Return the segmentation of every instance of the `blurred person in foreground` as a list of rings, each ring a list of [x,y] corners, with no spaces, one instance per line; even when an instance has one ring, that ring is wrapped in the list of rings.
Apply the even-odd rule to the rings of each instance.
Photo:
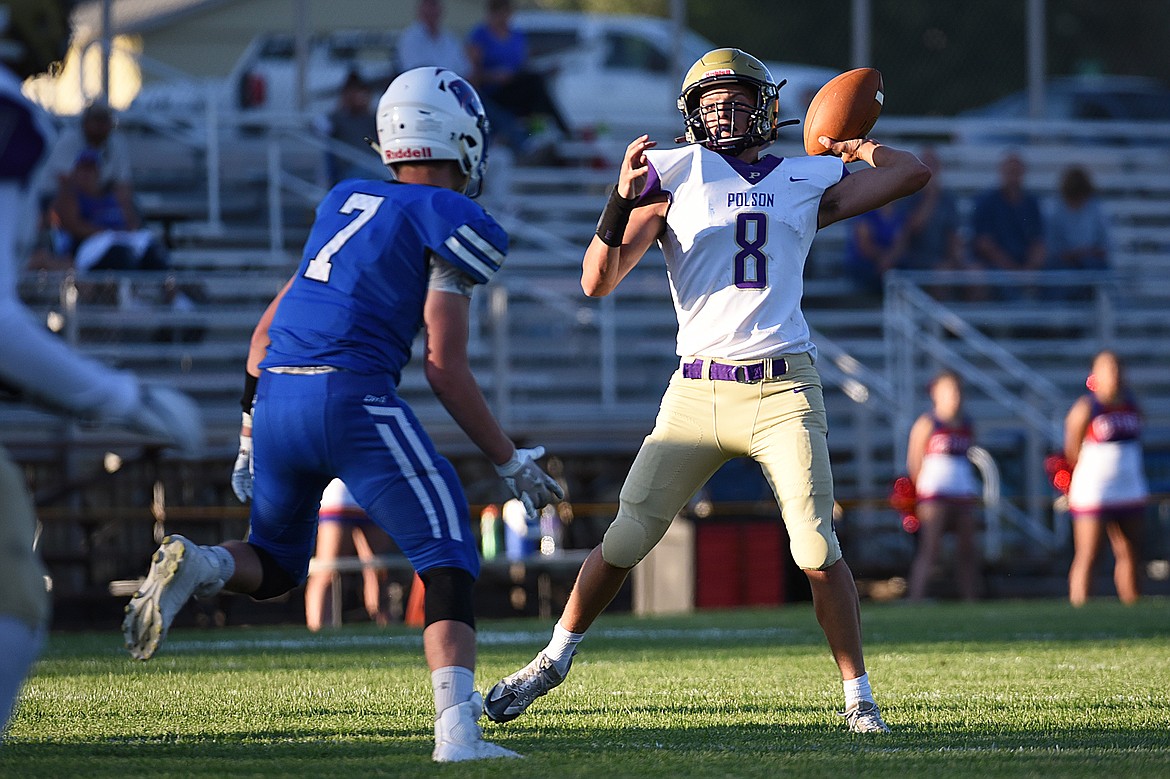
[[[1069,600],[1073,606],[1082,606],[1089,596],[1094,565],[1104,537],[1109,539],[1115,560],[1114,581],[1119,598],[1123,603],[1132,604],[1139,599],[1140,554],[1142,530],[1148,493],[1140,441],[1142,422],[1141,412],[1125,381],[1123,366],[1114,351],[1103,350],[1094,357],[1090,376],[1086,383],[1089,391],[1073,404],[1065,420],[1065,457],[1073,469],[1068,498],[1072,519],[1074,555],[1069,574]]]
[[[240,445],[232,480],[238,498],[252,498],[248,540],[201,547],[180,536],[166,537],[153,559],[145,584],[129,603],[122,628],[132,657],[150,660],[185,601],[226,590],[264,600],[285,594],[304,581],[313,551],[322,492],[332,479],[341,478],[365,512],[395,540],[425,584],[424,654],[431,673],[435,712],[433,760],[443,762],[518,756],[481,738],[482,699],[474,686],[476,639],[472,586],[481,568],[466,498],[452,465],[442,456],[396,388],[417,334],[425,326],[425,376],[440,402],[532,514],[561,495],[559,487],[536,463],[544,449],[517,449],[493,416],[470,370],[468,352],[470,297],[475,286],[489,282],[504,262],[508,241],[501,226],[470,198],[479,194],[486,163],[487,119],[475,90],[455,72],[423,67],[398,76],[385,91],[377,109],[378,144],[393,181],[348,179],[332,189],[320,204],[297,271],[269,305],[253,333],[247,366]]]
[[[22,0],[0,4],[0,124],[6,131],[0,134],[0,333],[0,386],[14,396],[69,415],[126,428],[178,446],[192,454],[202,448],[202,427],[198,408],[189,398],[171,389],[143,384],[131,373],[114,370],[76,353],[39,323],[18,298],[17,285],[38,207],[33,181],[52,143],[53,131],[47,115],[21,94],[21,80],[46,71],[63,56],[68,43],[68,2]],[[6,727],[21,686],[45,638],[49,613],[45,570],[33,548],[36,515],[23,473],[0,447],[0,735]]]
[[[962,406],[962,386],[958,375],[950,371],[942,371],[929,384],[932,411],[920,415],[911,429],[908,445],[907,468],[917,496],[916,516],[919,521],[918,546],[909,577],[908,600],[920,603],[925,597],[945,533],[953,533],[956,539],[954,565],[959,595],[965,601],[977,601],[981,592],[981,564],[976,507],[981,490],[967,453],[973,442],[973,427]]]
[[[846,728],[855,733],[887,732],[865,670],[857,589],[832,525],[834,499],[821,380],[814,366],[816,353],[801,307],[803,269],[816,231],[919,190],[929,178],[929,170],[910,153],[867,139],[820,139],[828,156],[781,158],[760,153],[776,139],[780,126],[778,84],[760,60],[736,48],[709,51],[687,70],[679,100],[688,145],[659,151],[648,135],[637,137],[625,150],[618,179],[583,258],[582,289],[592,298],[611,294],[655,242],[663,250],[678,321],[679,370],[670,379],[654,429],[644,441],[622,488],[617,516],[584,563],[549,644],[529,664],[492,687],[484,706],[493,721],[513,720],[566,677],[579,642],[622,587],[632,568],[658,543],[689,498],[729,459],[749,456],[761,465],[782,511],[793,558],[810,580],[815,610],[843,682]],[[870,167],[848,175],[844,164],[856,160]]]

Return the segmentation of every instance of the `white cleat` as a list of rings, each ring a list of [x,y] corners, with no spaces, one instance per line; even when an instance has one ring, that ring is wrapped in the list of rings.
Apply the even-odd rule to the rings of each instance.
[[[877,704],[871,701],[862,701],[838,715],[845,718],[848,730],[853,733],[891,733],[890,728],[883,720]]]
[[[152,565],[143,583],[127,605],[122,626],[126,647],[135,659],[148,660],[153,656],[177,613],[193,594],[209,585],[219,585],[218,570],[215,562],[195,544],[181,535],[166,536],[152,559]]]
[[[484,710],[481,694],[474,692],[468,701],[446,708],[435,721],[435,746],[432,757],[435,762],[456,762],[500,758],[522,758],[519,754],[483,739],[478,720]]]

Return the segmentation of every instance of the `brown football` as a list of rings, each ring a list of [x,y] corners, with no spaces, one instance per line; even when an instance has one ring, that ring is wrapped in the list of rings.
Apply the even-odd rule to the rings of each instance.
[[[807,155],[818,155],[828,153],[818,140],[819,136],[826,136],[836,141],[863,138],[872,129],[882,110],[884,99],[884,89],[881,73],[874,68],[857,68],[843,73],[833,78],[819,90],[810,104],[804,123],[804,144]]]

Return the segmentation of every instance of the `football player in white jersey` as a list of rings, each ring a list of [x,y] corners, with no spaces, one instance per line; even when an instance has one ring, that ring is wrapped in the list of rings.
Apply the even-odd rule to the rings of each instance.
[[[685,146],[663,151],[645,134],[628,145],[618,180],[583,260],[582,287],[589,296],[609,295],[656,241],[663,249],[679,323],[680,368],[670,381],[653,432],[646,438],[622,488],[618,513],[600,545],[587,558],[550,642],[529,665],[500,681],[488,694],[484,708],[494,721],[509,721],[563,680],[582,635],[617,593],[632,568],[655,546],[687,499],[728,459],[747,455],[760,463],[781,507],[795,561],[809,576],[816,614],[843,677],[846,725],[854,732],[888,732],[872,695],[863,660],[858,595],[831,524],[833,495],[821,385],[814,365],[816,353],[800,308],[803,267],[816,230],[918,191],[930,178],[929,170],[912,154],[865,139],[821,139],[830,155],[792,159],[761,155],[779,129],[778,85],[761,61],[737,49],[718,49],[703,56],[687,72],[678,104],[686,122]],[[844,162],[864,161],[868,168],[848,175]]]
[[[14,396],[79,417],[125,427],[196,453],[202,447],[203,430],[198,408],[191,399],[170,388],[144,385],[136,376],[85,358],[50,332],[26,309],[18,295],[18,283],[36,220],[35,184],[55,135],[47,114],[21,94],[22,80],[46,71],[64,56],[69,36],[68,16],[73,3],[66,0],[11,0],[0,3],[0,148],[0,333],[0,387]],[[44,569],[32,546],[36,520],[23,473],[0,447],[0,548],[5,562],[0,567],[0,733],[1,737],[24,679],[39,650],[48,622],[49,606]]]

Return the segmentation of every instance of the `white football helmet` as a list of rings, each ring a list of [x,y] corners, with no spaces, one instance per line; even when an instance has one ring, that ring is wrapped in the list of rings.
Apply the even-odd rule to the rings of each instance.
[[[433,160],[455,160],[468,179],[463,194],[473,198],[479,195],[487,162],[488,120],[478,93],[467,81],[452,71],[435,67],[420,67],[401,73],[389,86],[379,101],[376,118],[379,149],[384,163],[393,171],[394,163]]]

